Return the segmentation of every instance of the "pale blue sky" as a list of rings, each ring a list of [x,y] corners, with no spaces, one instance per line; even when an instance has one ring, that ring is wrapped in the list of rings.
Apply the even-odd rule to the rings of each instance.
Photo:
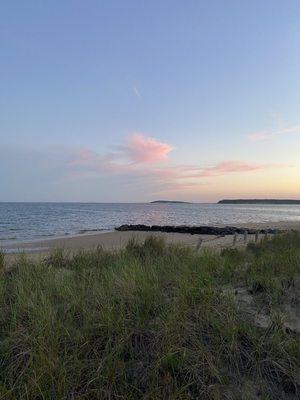
[[[24,201],[147,201],[158,197],[199,201],[213,201],[227,196],[284,197],[300,198],[300,165],[299,161],[300,135],[300,1],[253,0],[141,1],[122,0],[116,1],[63,1],[3,0],[0,4],[0,200]],[[142,147],[142,154],[133,153],[132,146]],[[163,142],[171,147],[165,152],[160,146]],[[157,150],[162,157],[152,157]]]

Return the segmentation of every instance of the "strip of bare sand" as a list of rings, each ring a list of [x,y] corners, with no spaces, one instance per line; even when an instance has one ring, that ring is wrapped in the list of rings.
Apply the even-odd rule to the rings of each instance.
[[[224,236],[200,235],[194,235],[178,233],[152,232],[136,232],[130,231],[126,232],[112,231],[107,232],[88,234],[73,236],[68,236],[61,238],[55,238],[44,240],[37,240],[29,242],[18,243],[14,243],[7,245],[1,245],[5,250],[7,258],[13,261],[20,252],[24,252],[32,258],[37,259],[43,257],[55,248],[61,248],[67,251],[73,252],[82,249],[92,249],[101,245],[104,249],[111,250],[117,250],[124,247],[130,239],[134,238],[139,242],[143,241],[150,236],[156,236],[163,237],[167,243],[179,243],[194,247],[199,246],[199,241],[201,241],[201,248],[211,248],[219,250],[224,248],[233,246],[233,235]],[[271,228],[285,230],[295,229],[300,231],[300,221],[292,221],[290,222],[267,223],[256,224],[252,223],[246,224],[239,224],[240,227],[258,228]],[[243,235],[239,235],[234,246],[242,246],[246,244]],[[247,238],[247,243],[255,241],[255,235],[249,235]]]

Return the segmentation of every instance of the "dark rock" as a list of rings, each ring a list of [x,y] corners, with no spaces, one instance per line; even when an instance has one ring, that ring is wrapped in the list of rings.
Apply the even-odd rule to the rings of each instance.
[[[235,233],[239,234],[243,234],[246,232],[249,234],[254,234],[258,233],[263,234],[274,234],[281,233],[281,231],[274,229],[254,229],[240,228],[229,226],[222,227],[206,226],[184,226],[186,225],[178,226],[173,226],[165,225],[161,226],[157,225],[149,226],[143,224],[131,225],[126,224],[115,228],[115,230],[120,231],[140,231],[167,232],[192,234],[212,235],[217,236],[234,235]]]

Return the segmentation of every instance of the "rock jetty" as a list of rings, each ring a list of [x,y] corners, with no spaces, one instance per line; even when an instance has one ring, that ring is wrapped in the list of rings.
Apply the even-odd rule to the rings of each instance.
[[[247,232],[249,234],[254,234],[258,233],[263,234],[276,234],[282,232],[277,229],[266,228],[268,229],[254,229],[242,228],[230,226],[221,227],[209,226],[174,226],[162,225],[164,226],[154,225],[150,226],[141,224],[135,225],[122,225],[114,229],[120,231],[142,231],[165,232],[179,233],[192,234],[196,234],[221,236],[239,234],[243,234]]]

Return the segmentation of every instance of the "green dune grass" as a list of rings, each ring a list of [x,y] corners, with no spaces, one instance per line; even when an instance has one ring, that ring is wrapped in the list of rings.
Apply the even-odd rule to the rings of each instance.
[[[83,251],[71,256],[59,249],[41,263],[30,262],[23,254],[12,268],[5,268],[5,256],[0,254],[0,296],[1,302],[0,325],[0,399],[219,399],[296,399],[299,395],[299,335],[291,320],[288,311],[297,308],[298,280],[300,260],[300,236],[296,233],[290,233],[242,250],[228,249],[219,254],[203,250],[199,251],[181,246],[167,246],[161,239],[149,238],[142,245],[132,240],[124,250],[114,253],[98,248],[93,251]]]

